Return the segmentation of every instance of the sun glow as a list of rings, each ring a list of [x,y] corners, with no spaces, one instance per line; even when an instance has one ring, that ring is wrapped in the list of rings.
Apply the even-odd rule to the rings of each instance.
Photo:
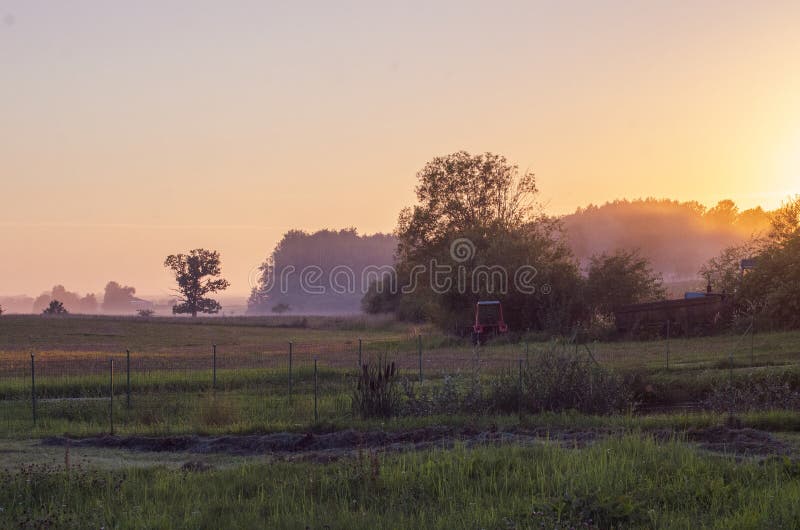
[[[787,153],[788,165],[787,169],[790,175],[790,184],[797,186],[798,182],[800,182],[800,128],[795,133],[790,145],[789,152]]]
[[[789,135],[787,142],[783,145],[778,154],[779,160],[779,164],[778,168],[779,172],[780,183],[784,191],[784,198],[800,193],[800,127],[793,132],[795,133]]]

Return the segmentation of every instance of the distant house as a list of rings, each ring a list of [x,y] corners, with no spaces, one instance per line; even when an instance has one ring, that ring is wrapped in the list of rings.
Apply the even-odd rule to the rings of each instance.
[[[131,307],[134,311],[145,310],[145,309],[154,310],[156,305],[153,302],[135,297],[130,300]]]

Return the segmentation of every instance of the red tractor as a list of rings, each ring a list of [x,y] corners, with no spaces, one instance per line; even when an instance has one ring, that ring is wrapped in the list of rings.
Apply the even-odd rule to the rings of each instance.
[[[498,301],[480,301],[476,304],[475,317],[475,322],[472,331],[472,336],[473,344],[483,344],[491,337],[508,332],[508,325],[504,322],[502,304]]]

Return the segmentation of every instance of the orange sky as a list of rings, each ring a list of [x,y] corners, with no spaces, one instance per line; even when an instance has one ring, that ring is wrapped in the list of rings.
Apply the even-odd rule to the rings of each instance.
[[[166,254],[201,246],[220,250],[233,295],[249,291],[247,277],[288,228],[356,227],[363,232],[391,231],[400,208],[413,202],[414,173],[431,157],[461,149],[498,152],[535,173],[550,213],[564,213],[591,202],[653,196],[712,203],[729,197],[745,208],[759,204],[771,209],[800,188],[800,2],[720,2],[413,2],[388,8],[372,2],[307,4],[256,2],[140,2],[124,5],[105,2],[37,2],[0,0],[0,294],[37,294],[59,283],[76,292],[100,291],[109,279],[134,285],[144,294],[167,293],[172,284],[161,265]]]

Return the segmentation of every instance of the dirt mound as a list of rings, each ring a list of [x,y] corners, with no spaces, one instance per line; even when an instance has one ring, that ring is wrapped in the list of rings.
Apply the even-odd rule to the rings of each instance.
[[[703,429],[691,429],[686,432],[687,440],[697,443],[704,449],[718,452],[757,456],[776,455],[790,455],[792,451],[791,447],[773,437],[770,433],[748,428],[733,428],[726,426],[716,426]]]
[[[311,458],[317,460],[330,460],[356,453],[361,450],[377,450],[395,452],[421,450],[432,448],[450,448],[459,443],[469,447],[481,445],[514,444],[530,444],[543,441],[553,441],[571,447],[582,447],[608,433],[597,430],[566,430],[555,432],[542,429],[526,430],[519,429],[500,431],[495,429],[483,431],[467,428],[459,429],[442,426],[436,426],[397,432],[347,430],[321,434],[307,433],[277,433],[264,435],[224,436],[209,437],[192,435],[167,437],[107,436],[74,439],[63,437],[53,437],[42,440],[44,445],[123,449],[148,452],[185,452],[199,454],[218,453],[236,455],[270,455],[287,458]]]
[[[261,455],[290,460],[312,460],[322,462],[333,461],[343,457],[356,456],[360,451],[403,452],[435,448],[448,449],[458,444],[468,447],[509,444],[524,445],[545,442],[557,443],[568,448],[581,448],[608,436],[622,434],[621,430],[607,429],[575,429],[515,428],[503,430],[493,429],[486,431],[469,428],[457,428],[442,426],[435,426],[396,432],[346,430],[327,433],[291,433],[287,432],[259,435],[200,436],[195,435],[163,437],[121,436],[104,436],[74,439],[65,437],[43,438],[43,445],[122,449],[146,452],[181,452],[198,454]],[[658,440],[683,439],[710,451],[747,456],[792,455],[792,449],[766,432],[720,426],[701,429],[691,429],[685,432],[657,431],[651,434]]]

